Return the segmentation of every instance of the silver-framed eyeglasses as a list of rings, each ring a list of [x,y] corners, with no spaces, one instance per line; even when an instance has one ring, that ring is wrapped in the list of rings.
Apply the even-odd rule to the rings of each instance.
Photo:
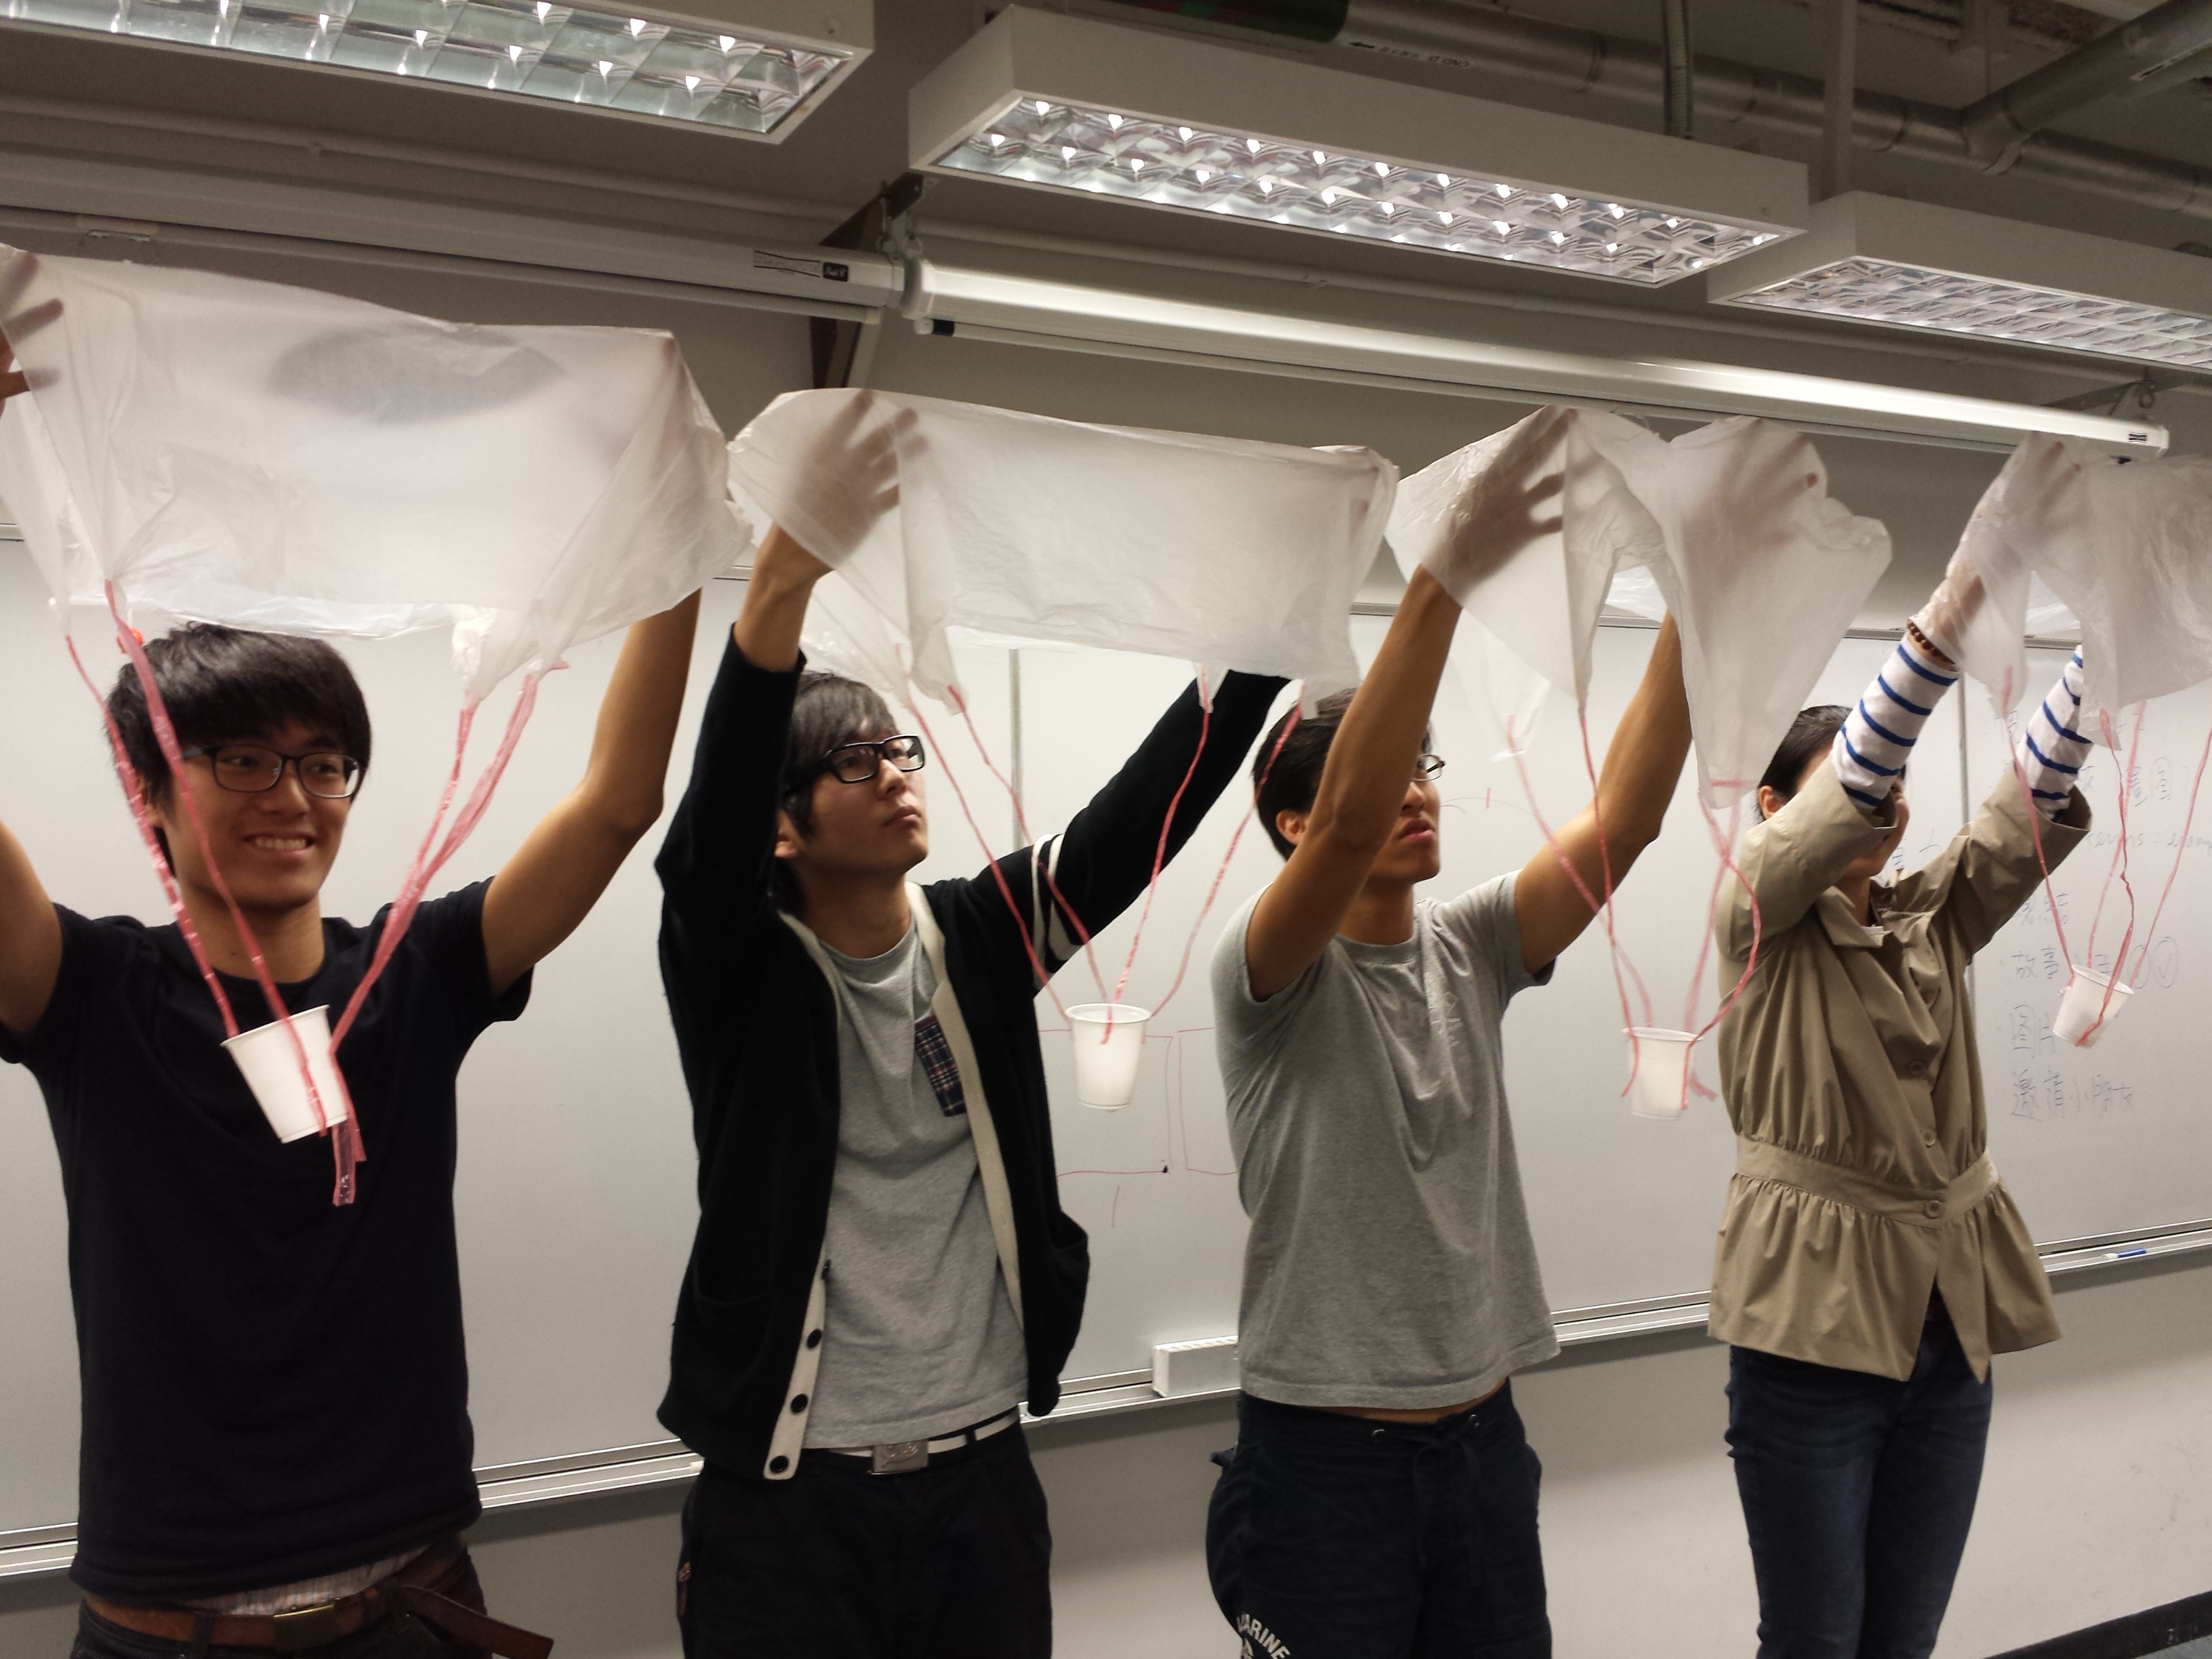
[[[306,793],[323,799],[351,799],[357,792],[364,773],[361,763],[350,756],[327,750],[287,755],[259,744],[227,744],[181,750],[181,759],[210,758],[212,776],[220,787],[237,793],[265,793],[277,787],[288,766],[295,770]]]
[[[911,734],[899,734],[879,740],[848,743],[832,749],[824,757],[820,767],[844,784],[865,784],[878,777],[882,765],[887,763],[900,772],[909,773],[921,769],[927,763],[922,738]]]
[[[1430,752],[1415,757],[1413,776],[1416,781],[1433,781],[1439,776],[1445,769],[1445,761],[1442,757]]]

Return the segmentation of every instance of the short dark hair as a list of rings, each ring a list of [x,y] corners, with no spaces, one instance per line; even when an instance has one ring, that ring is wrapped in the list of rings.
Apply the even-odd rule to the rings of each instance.
[[[1275,850],[1287,860],[1296,846],[1284,837],[1276,825],[1279,814],[1286,811],[1305,812],[1312,807],[1332,743],[1354,696],[1354,690],[1345,690],[1320,699],[1313,713],[1301,715],[1296,708],[1287,711],[1268,730],[1255,750],[1251,769],[1255,785],[1255,811]],[[1291,726],[1287,738],[1283,734],[1286,725]],[[1431,739],[1425,734],[1425,748]]]
[[[366,770],[371,759],[371,723],[360,687],[343,658],[326,641],[193,622],[145,644],[144,649],[180,746],[186,749],[263,738],[293,722],[325,735]],[[142,778],[150,797],[160,797],[169,785],[169,769],[156,738],[136,667],[126,664],[119,672],[106,702],[131,764]]]
[[[1850,710],[1844,705],[1819,705],[1801,709],[1759,782],[1786,800],[1793,797],[1808,763],[1832,747]]]
[[[867,684],[830,672],[808,671],[801,674],[794,698],[779,799],[780,806],[802,836],[811,833],[812,788],[830,751],[842,744],[893,734],[892,715],[880,695]],[[783,860],[775,860],[772,878],[776,901],[783,909],[797,912],[799,896],[797,886]]]

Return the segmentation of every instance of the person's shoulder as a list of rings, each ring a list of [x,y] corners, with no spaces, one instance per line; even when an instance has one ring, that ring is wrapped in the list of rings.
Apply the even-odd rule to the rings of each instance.
[[[1516,872],[1509,871],[1492,877],[1449,898],[1418,900],[1416,908],[1423,925],[1430,930],[1459,939],[1487,937],[1516,921],[1513,897]]]

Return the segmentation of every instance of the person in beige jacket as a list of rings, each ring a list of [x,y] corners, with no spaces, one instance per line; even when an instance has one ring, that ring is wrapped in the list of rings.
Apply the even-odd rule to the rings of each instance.
[[[1723,988],[1735,984],[1753,950],[1754,896],[1760,926],[1755,971],[1720,1026],[1719,1068],[1739,1150],[1718,1237],[1710,1330],[1731,1346],[1728,1439],[1752,1547],[1760,1605],[1759,1659],[1923,1659],[1932,1651],[1971,1522],[1990,1419],[1990,1356],[2053,1340],[2059,1331],[2030,1232],[1988,1158],[1984,1097],[1965,975],[1972,957],[2033,891],[2043,860],[2055,866],[2087,834],[2089,811],[2072,782],[2089,748],[2079,732],[2080,654],[2029,721],[2010,772],[1940,854],[1917,870],[1881,880],[1910,818],[1902,786],[1910,749],[1936,702],[1955,681],[1954,644],[1981,592],[1970,566],[1957,562],[1856,706],[1802,712],[1757,792],[1760,816],[1740,855],[1747,886],[1732,884],[1715,908]]]

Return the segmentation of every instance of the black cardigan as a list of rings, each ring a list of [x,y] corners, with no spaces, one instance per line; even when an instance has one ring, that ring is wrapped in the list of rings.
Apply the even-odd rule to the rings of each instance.
[[[709,1461],[748,1475],[763,1468],[799,1344],[830,1206],[840,1109],[836,1013],[830,988],[770,896],[776,809],[799,670],[772,673],[752,665],[732,642],[706,706],[690,780],[655,865],[665,891],[659,946],[664,983],[692,1104],[701,1214],[675,1316],[670,1387],[658,1413],[664,1425]],[[926,897],[944,935],[946,971],[973,1042],[1008,1177],[1018,1255],[1031,1412],[1052,1410],[1080,1321],[1089,1268],[1086,1236],[1060,1206],[1047,1087],[1032,1002],[1038,988],[1018,924],[989,871],[930,885]],[[1194,688],[1177,698],[1122,769],[1066,827],[1051,865],[1059,891],[1090,930],[1101,930],[1145,890],[1163,817],[1190,766],[1201,716]],[[1218,687],[1203,754],[1177,811],[1168,848],[1177,851],[1236,773],[1284,681],[1232,673]],[[1031,848],[998,860],[1009,889],[1024,902],[1031,890]],[[1060,963],[1038,939],[1048,967]]]

